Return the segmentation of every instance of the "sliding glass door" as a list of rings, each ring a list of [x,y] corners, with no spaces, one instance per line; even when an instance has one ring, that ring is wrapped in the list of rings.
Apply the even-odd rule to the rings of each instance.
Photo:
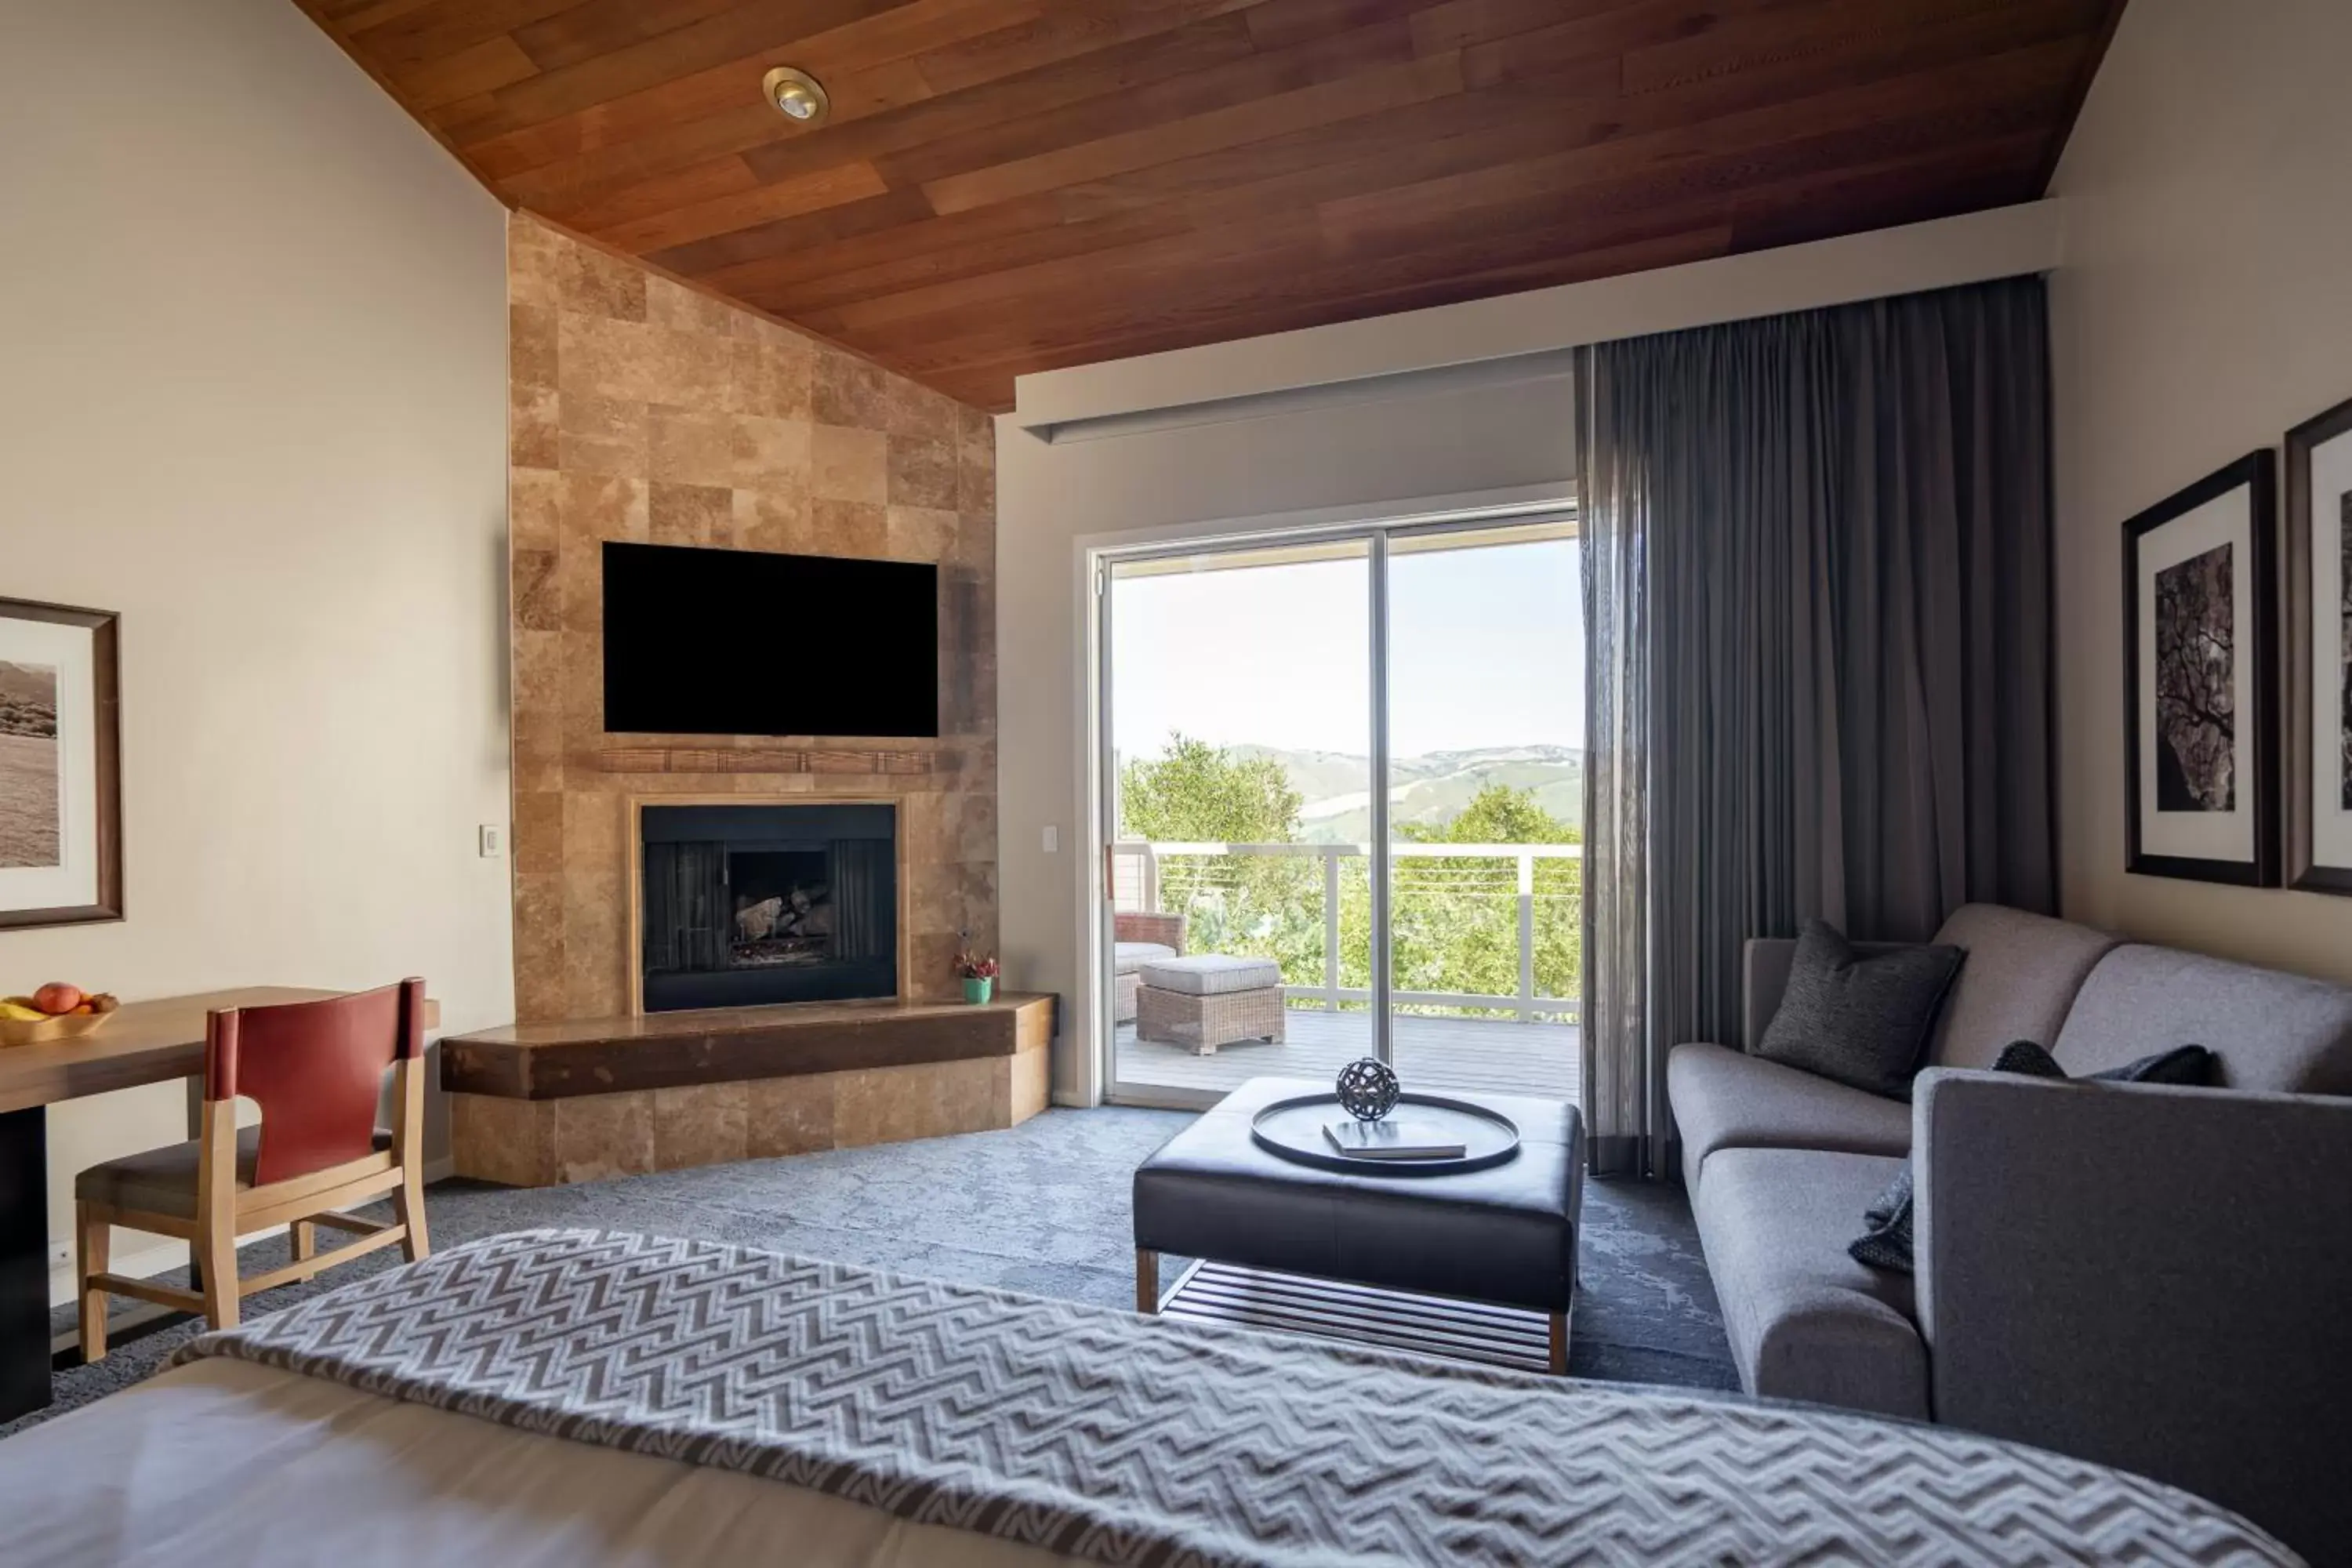
[[[1406,1084],[1575,1098],[1579,1064],[1575,1020],[1580,940],[1583,647],[1578,548],[1571,522],[1462,528],[1391,534],[1386,553],[1386,914],[1391,1058]]]
[[[1393,1061],[1409,1086],[1573,1095],[1581,677],[1573,521],[1558,516],[1465,525],[1395,527],[1107,559],[1097,581],[1105,910],[1105,1078],[1114,1100],[1206,1104],[1251,1076],[1277,1075],[1328,1080],[1345,1062],[1368,1055]]]
[[[1112,562],[1100,586],[1108,651],[1106,795],[1110,841],[1112,1086],[1124,1098],[1211,1100],[1258,1072],[1323,1073],[1379,1049],[1368,1005],[1370,872],[1360,827],[1373,791],[1370,760],[1370,540],[1357,538]]]

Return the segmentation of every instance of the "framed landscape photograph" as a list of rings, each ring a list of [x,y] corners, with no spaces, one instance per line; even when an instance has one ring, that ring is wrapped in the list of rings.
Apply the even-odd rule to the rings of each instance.
[[[2133,873],[2273,887],[2279,881],[2279,834],[2275,796],[2277,686],[2274,557],[2276,507],[2274,455],[2266,449],[2247,456],[2135,517],[2125,525],[2126,870]]]
[[[121,919],[121,836],[118,753],[117,616],[109,612],[0,598],[0,929]]]
[[[2286,437],[2286,559],[2288,643],[2286,666],[2288,885],[2308,890],[2352,895],[2352,400],[2294,428]]]

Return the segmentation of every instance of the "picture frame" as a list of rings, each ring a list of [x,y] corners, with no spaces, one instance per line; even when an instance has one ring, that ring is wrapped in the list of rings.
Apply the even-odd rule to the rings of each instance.
[[[2352,896],[2352,398],[2289,430],[2285,437],[2285,569],[2287,645],[2284,668],[2286,750],[2286,875],[2288,885],[2302,890]]]
[[[2279,885],[2281,852],[2276,788],[2278,696],[2275,454],[2267,447],[2246,455],[2145,510],[2124,523],[2125,746],[2126,869],[2129,873],[2257,887]]]
[[[0,930],[108,921],[123,919],[118,671],[120,616],[110,611],[0,597]]]

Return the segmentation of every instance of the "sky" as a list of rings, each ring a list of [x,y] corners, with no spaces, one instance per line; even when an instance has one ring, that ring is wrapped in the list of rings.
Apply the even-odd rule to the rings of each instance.
[[[1112,729],[1122,758],[1158,754],[1172,730],[1223,746],[1244,743],[1361,754],[1370,753],[1368,563],[1361,559],[1118,579],[1112,583]],[[1578,543],[1553,541],[1391,555],[1391,754],[1538,744],[1580,747],[1583,744],[1583,662]]]

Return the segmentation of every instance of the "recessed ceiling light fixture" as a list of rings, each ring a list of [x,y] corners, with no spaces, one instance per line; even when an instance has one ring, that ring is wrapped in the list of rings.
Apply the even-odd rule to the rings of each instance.
[[[803,127],[813,127],[824,121],[829,110],[829,98],[822,85],[809,74],[792,67],[779,66],[766,72],[762,85],[766,99],[784,116]]]

